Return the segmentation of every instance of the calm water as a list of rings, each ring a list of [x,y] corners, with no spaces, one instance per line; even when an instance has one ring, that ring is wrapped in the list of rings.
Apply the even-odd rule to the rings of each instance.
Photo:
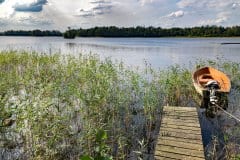
[[[200,58],[205,60],[205,58],[214,60],[222,57],[229,60],[240,62],[240,44],[222,44],[225,43],[240,43],[240,38],[77,38],[72,40],[64,39],[61,37],[4,37],[0,37],[0,50],[27,50],[48,53],[75,54],[81,53],[86,54],[92,53],[97,54],[102,58],[111,57],[113,60],[122,61],[129,66],[137,66],[142,67],[145,61],[149,62],[154,68],[165,67],[174,64],[187,65],[188,67],[190,61],[193,62]]]

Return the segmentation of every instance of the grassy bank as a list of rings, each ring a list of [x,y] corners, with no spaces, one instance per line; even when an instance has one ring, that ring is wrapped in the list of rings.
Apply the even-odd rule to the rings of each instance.
[[[97,56],[91,55],[68,56],[21,53],[17,52],[1,52],[0,57],[0,116],[1,120],[0,129],[1,133],[0,142],[1,158],[7,159],[81,159],[101,158],[109,159],[149,159],[153,158],[154,146],[157,134],[160,126],[159,121],[161,117],[161,110],[163,105],[196,106],[199,99],[192,85],[191,76],[192,71],[188,69],[176,66],[171,67],[166,70],[157,71],[146,65],[145,71],[136,71],[125,67],[122,63],[116,64],[110,60],[100,61]],[[234,92],[232,92],[229,107],[232,111],[238,110],[240,90],[239,86],[240,70],[240,64],[222,61],[218,63],[210,61],[200,63],[195,65],[209,65],[214,66],[228,73],[232,80]],[[224,138],[224,156],[228,158],[233,157],[240,153],[239,148],[240,129],[239,124],[231,123],[235,125],[222,129],[225,135]],[[224,120],[218,121],[221,127],[228,119],[225,116]],[[216,156],[217,151],[213,151],[209,148],[210,156]]]

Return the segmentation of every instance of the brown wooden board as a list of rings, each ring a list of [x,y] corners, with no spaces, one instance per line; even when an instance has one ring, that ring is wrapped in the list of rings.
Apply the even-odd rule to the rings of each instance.
[[[163,116],[157,142],[155,149],[155,159],[158,160],[183,160],[204,160],[204,152],[202,142],[201,128],[199,123],[198,116],[196,108],[192,107],[173,107],[165,106],[163,109]]]

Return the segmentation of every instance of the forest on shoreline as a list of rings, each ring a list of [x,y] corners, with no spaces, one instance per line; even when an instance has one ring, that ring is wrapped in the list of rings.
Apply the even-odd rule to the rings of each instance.
[[[144,27],[140,26],[134,27],[123,27],[107,26],[105,27],[96,27],[85,29],[81,28],[77,29],[71,29],[70,27],[64,32],[59,31],[55,30],[48,30],[42,31],[38,29],[36,30],[25,31],[23,30],[12,30],[0,32],[0,36],[64,36],[64,38],[87,37],[236,37],[240,36],[240,26],[225,27],[219,26],[204,26],[188,28],[172,28],[150,27]]]

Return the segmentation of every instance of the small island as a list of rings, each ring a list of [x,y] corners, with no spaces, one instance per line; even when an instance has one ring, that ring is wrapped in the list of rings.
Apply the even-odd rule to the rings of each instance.
[[[68,29],[68,30],[63,33],[64,38],[69,39],[74,39],[77,35],[77,34],[76,30],[72,30],[69,26]]]

